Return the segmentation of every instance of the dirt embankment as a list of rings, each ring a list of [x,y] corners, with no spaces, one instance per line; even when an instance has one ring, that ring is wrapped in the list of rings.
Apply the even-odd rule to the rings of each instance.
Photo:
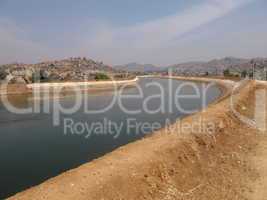
[[[30,91],[25,84],[12,84],[6,85],[0,84],[0,95],[12,95],[29,94],[30,92]]]
[[[202,112],[186,118],[165,129],[158,131],[152,136],[125,146],[101,158],[49,180],[38,186],[16,195],[9,199],[23,199],[27,200],[34,199],[112,199],[156,199],[161,200],[176,199],[180,200],[189,199],[207,200],[246,199],[253,191],[248,183],[257,180],[258,174],[249,158],[258,145],[257,131],[241,122],[239,118],[235,116],[230,108],[229,97],[228,95]],[[255,83],[251,82],[240,87],[235,99],[235,108],[243,114],[249,116],[253,114],[254,99],[252,97],[256,87]],[[181,127],[200,122],[202,128],[186,129]]]

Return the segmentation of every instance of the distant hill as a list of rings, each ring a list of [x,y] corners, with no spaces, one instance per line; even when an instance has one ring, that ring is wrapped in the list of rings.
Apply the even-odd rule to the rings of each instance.
[[[114,69],[126,71],[131,72],[155,72],[162,71],[167,68],[164,68],[160,67],[150,64],[145,64],[133,63],[129,63],[129,64],[117,66],[114,66]]]
[[[206,62],[191,62],[178,64],[169,66],[168,69],[174,70],[173,71],[173,72],[181,74],[190,75],[202,75],[207,73],[212,74],[223,74],[223,70],[229,69],[234,70],[240,72],[244,70],[248,70],[251,66],[251,61],[253,60],[256,62],[261,63],[265,61],[267,59],[263,58],[247,59],[231,57],[227,57],[220,59],[216,59]]]
[[[249,59],[230,57],[224,57],[226,58],[218,59],[214,59],[206,62],[202,61],[198,61],[182,63],[178,64],[171,65],[167,67],[160,67],[155,65],[149,64],[130,63],[125,65],[118,66],[114,66],[114,69],[126,71],[131,72],[165,72],[171,69],[174,73],[178,74],[187,75],[203,75],[209,73],[207,74],[222,75],[224,70],[229,69],[240,72],[240,71],[247,70],[252,67],[251,66],[251,61],[253,60],[256,62],[260,63],[266,60],[265,58],[259,58]]]

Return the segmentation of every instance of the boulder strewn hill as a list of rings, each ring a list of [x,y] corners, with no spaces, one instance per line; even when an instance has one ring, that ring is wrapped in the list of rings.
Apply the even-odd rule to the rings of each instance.
[[[72,58],[56,61],[50,61],[34,64],[23,64],[17,63],[4,65],[0,66],[0,81],[10,81],[14,83],[32,83],[39,79],[40,81],[45,82],[70,81],[69,80],[73,81],[94,80],[98,73],[113,74],[119,74],[120,72],[107,65],[106,65],[101,62],[97,62],[91,59],[83,58]],[[123,75],[119,75],[124,79]],[[123,72],[120,73],[123,74]]]

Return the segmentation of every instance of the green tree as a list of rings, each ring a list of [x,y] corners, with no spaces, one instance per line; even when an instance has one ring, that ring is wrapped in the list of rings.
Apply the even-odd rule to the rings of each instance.
[[[0,80],[1,80],[5,79],[8,74],[8,72],[7,74],[5,70],[0,68]]]
[[[243,78],[247,77],[248,73],[246,70],[243,70],[241,74],[242,79]]]
[[[40,80],[40,74],[35,72],[33,72],[32,77],[32,83],[38,83]]]
[[[230,72],[230,71],[231,70],[227,69],[223,71],[223,75],[226,77],[231,75]]]
[[[111,78],[109,76],[103,73],[98,73],[95,75],[95,79],[96,81],[103,80],[108,80]]]

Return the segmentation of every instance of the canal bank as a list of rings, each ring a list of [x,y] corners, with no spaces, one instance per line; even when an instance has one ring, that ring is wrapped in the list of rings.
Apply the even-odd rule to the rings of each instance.
[[[135,77],[134,79],[128,80],[121,80],[103,81],[73,82],[59,82],[45,83],[23,84],[12,84],[4,83],[0,84],[0,96],[3,95],[15,95],[32,94],[34,90],[35,91],[43,91],[64,90],[69,90],[78,89],[89,90],[114,89],[112,88],[117,87],[128,84],[126,85],[135,84],[139,79],[139,77]]]
[[[255,147],[256,143],[255,138],[256,130],[245,125],[234,115],[229,105],[231,89],[230,83],[224,83],[222,79],[220,82],[227,90],[223,98],[210,106],[202,112],[182,119],[182,123],[193,123],[200,118],[205,121],[213,122],[216,131],[212,135],[206,132],[206,130],[195,132],[190,131],[180,132],[176,131],[175,124],[169,127],[170,132],[166,133],[161,130],[157,131],[151,136],[122,147],[100,158],[69,171],[47,181],[39,186],[34,187],[11,198],[12,199],[121,199],[190,199],[194,198],[201,199],[242,199],[248,189],[246,184],[256,173],[247,162],[247,157],[250,151]],[[255,84],[250,82],[243,85],[237,93],[235,104],[237,110],[246,107],[248,112],[253,98],[249,98],[255,89]]]

